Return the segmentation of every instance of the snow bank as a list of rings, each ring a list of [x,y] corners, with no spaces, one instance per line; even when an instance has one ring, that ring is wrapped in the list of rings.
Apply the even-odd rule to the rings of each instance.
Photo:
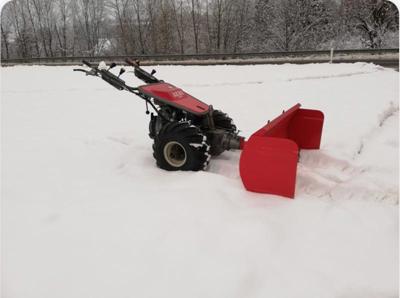
[[[299,102],[306,108],[322,109],[326,117],[321,151],[301,152],[295,200],[245,192],[238,171],[239,152],[227,152],[212,161],[209,171],[194,173],[169,173],[156,168],[151,151],[151,141],[147,136],[148,117],[144,114],[144,102],[130,94],[119,92],[101,81],[72,72],[72,67],[14,67],[1,69],[2,133],[2,265],[4,297],[267,297],[394,297],[398,295],[398,128],[399,92],[397,72],[370,64],[332,64],[289,65],[158,67],[157,75],[230,114],[244,135],[248,136],[282,111]],[[131,72],[124,79],[139,84]]]

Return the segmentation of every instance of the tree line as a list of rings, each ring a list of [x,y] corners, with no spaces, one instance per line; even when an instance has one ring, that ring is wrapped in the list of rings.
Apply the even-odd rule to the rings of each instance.
[[[398,48],[399,13],[394,4],[384,0],[12,0],[3,7],[1,14],[1,59],[18,58],[109,55],[172,54],[226,53],[310,50],[334,48],[338,49],[361,48]]]

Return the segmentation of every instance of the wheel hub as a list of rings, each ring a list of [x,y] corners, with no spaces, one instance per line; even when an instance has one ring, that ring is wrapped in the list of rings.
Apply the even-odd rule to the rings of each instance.
[[[186,151],[184,147],[179,143],[175,141],[171,141],[166,144],[163,151],[165,159],[170,165],[177,168],[181,167],[186,163],[187,157]]]

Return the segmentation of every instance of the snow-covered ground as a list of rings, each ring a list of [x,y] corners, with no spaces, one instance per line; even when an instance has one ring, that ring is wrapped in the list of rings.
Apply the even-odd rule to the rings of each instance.
[[[2,260],[3,298],[168,297],[274,297],[339,297],[343,298],[394,297],[398,295],[398,251],[399,99],[398,72],[369,64],[224,66],[203,66],[193,67],[159,66],[157,75],[231,115],[244,136],[248,136],[282,111],[299,102],[306,108],[322,109],[326,117],[321,151],[301,152],[295,200],[245,192],[238,173],[239,152],[227,152],[212,161],[209,171],[196,173],[166,172],[156,167],[151,150],[151,140],[147,137],[148,118],[143,101],[127,93],[120,92],[98,79],[72,72],[72,67],[13,67],[1,69],[2,147]],[[124,79],[139,84],[131,72]]]

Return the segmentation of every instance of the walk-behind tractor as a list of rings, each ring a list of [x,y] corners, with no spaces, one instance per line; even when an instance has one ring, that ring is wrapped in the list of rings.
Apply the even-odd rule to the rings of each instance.
[[[149,73],[139,66],[139,62],[128,59],[125,61],[134,68],[135,76],[147,84],[137,87],[128,86],[120,77],[126,71],[122,67],[118,76],[109,71],[117,65],[113,62],[108,68],[103,61],[97,67],[86,61],[82,62],[91,69],[73,69],[90,75],[99,77],[119,90],[125,90],[138,96],[146,102],[146,113],[150,115],[149,135],[154,141],[153,146],[153,155],[158,166],[162,169],[169,171],[181,170],[186,171],[197,171],[207,169],[211,157],[219,155],[227,150],[243,150],[240,159],[240,174],[245,187],[249,191],[274,194],[294,198],[297,165],[299,154],[299,149],[319,149],[324,119],[323,113],[317,110],[300,109],[300,103],[286,111],[253,134],[248,140],[238,134],[237,128],[230,117],[225,113],[195,98],[178,88],[155,77],[155,70]],[[149,114],[149,106],[155,111]]]

